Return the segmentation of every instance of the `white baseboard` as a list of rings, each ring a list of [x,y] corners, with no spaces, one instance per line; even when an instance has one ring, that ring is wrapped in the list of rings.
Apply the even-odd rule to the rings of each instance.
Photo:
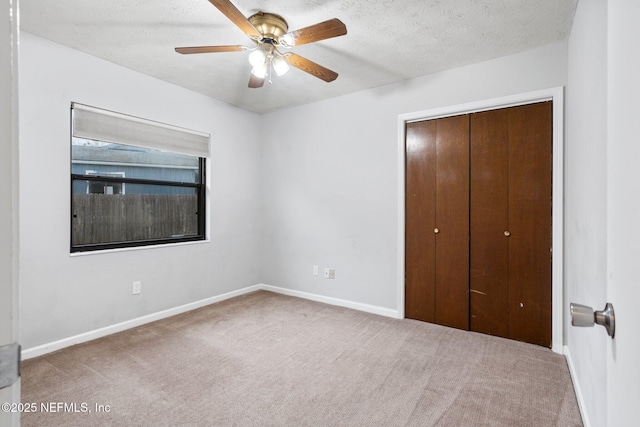
[[[583,396],[577,375],[575,371],[575,367],[573,362],[569,348],[567,345],[564,345],[564,354],[566,358],[577,399],[578,405],[582,419],[584,427],[591,427],[591,424],[589,420]]]
[[[284,288],[263,284],[259,284],[261,289],[273,292],[324,303],[353,309],[374,314],[395,318],[399,318],[399,314],[397,310],[366,304],[330,297]]]
[[[22,361],[49,353],[74,345],[89,341],[155,321],[196,309],[208,305],[259,290],[265,290],[282,294],[353,309],[389,317],[399,318],[398,311],[386,308],[304,292],[262,284],[257,284],[234,291],[190,303],[115,324],[49,343],[22,350],[21,355]]]
[[[22,361],[39,356],[71,346],[89,341],[155,321],[196,309],[210,304],[218,302],[255,291],[260,290],[260,285],[254,285],[238,290],[186,304],[119,323],[80,334],[49,343],[22,350],[21,355]]]

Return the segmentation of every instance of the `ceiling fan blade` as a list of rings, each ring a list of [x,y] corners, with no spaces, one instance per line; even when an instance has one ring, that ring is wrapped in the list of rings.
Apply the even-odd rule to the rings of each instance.
[[[263,86],[264,85],[265,77],[261,78],[256,76],[252,73],[251,72],[248,87],[251,88],[259,88]]]
[[[222,52],[228,52],[243,51],[248,49],[244,46],[238,45],[227,45],[223,46],[210,46],[188,47],[179,47],[175,48],[176,53],[187,54],[209,53]]]
[[[334,18],[314,25],[290,32],[280,37],[279,42],[286,46],[297,46],[348,34],[345,24],[338,19]]]
[[[295,67],[310,74],[327,82],[330,82],[334,80],[338,77],[338,73],[337,73],[322,66],[296,54],[289,53],[284,55],[285,59],[290,65]]]
[[[261,38],[263,36],[240,11],[228,0],[209,0],[211,4],[212,4],[229,19],[244,32],[251,37]]]

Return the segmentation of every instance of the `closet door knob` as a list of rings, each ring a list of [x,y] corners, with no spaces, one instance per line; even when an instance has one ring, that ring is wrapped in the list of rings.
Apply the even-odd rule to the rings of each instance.
[[[439,229],[438,228],[434,228],[434,233],[437,234],[439,233]]]
[[[504,231],[504,236],[509,237],[511,234],[508,230],[506,231]]]

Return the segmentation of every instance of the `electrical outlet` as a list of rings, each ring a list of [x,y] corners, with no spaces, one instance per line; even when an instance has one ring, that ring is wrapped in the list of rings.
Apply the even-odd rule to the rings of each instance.
[[[319,274],[319,269],[318,265],[314,265],[313,268],[313,273],[311,273],[315,276],[318,276]]]
[[[329,277],[329,273],[330,269],[327,267],[325,267],[323,273],[323,277],[326,279],[330,278]]]
[[[329,277],[327,278],[331,279],[335,279],[335,270],[334,268],[330,268],[329,271]]]
[[[133,295],[140,294],[141,290],[141,281],[134,281],[133,284],[132,289],[132,293]]]

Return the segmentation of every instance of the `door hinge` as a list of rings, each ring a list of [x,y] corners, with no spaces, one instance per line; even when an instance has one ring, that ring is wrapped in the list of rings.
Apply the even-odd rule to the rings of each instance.
[[[0,346],[0,389],[2,389],[12,385],[20,378],[20,367],[21,349],[20,345],[16,343],[12,343],[4,346]]]

